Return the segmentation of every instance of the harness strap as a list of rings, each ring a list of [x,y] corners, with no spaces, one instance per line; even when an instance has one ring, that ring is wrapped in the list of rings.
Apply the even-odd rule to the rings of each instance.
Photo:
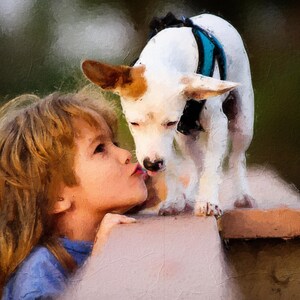
[[[197,71],[197,73],[207,76],[212,77],[215,65],[215,60],[217,60],[219,67],[221,80],[226,80],[226,58],[224,50],[222,46],[218,40],[212,35],[199,26],[194,24],[191,19],[187,18],[183,20],[186,27],[192,27],[192,32],[196,40],[198,48],[199,54],[199,61]]]

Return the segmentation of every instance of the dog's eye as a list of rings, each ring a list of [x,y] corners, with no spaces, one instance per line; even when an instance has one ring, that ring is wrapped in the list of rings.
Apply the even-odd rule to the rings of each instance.
[[[174,122],[170,122],[166,123],[167,128],[168,127],[171,127],[177,124],[179,122],[175,121],[172,121]]]
[[[130,122],[131,125],[136,127],[140,125],[139,124],[135,122]]]

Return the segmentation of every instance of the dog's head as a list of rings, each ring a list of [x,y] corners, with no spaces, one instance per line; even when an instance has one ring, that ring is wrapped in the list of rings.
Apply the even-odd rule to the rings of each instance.
[[[173,142],[178,122],[183,112],[187,100],[192,99],[200,100],[219,95],[228,91],[236,87],[236,83],[219,80],[193,73],[185,74],[163,69],[157,70],[148,69],[143,65],[138,65],[133,67],[123,66],[114,66],[90,60],[87,60],[82,63],[82,69],[87,78],[105,90],[111,91],[120,95],[123,110],[136,145],[136,153],[138,161],[148,170],[154,172],[163,170],[172,154],[172,150]]]

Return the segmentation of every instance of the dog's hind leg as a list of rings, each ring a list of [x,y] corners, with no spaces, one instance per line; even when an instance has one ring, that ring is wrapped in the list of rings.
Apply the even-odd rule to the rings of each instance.
[[[246,158],[245,154],[251,142],[253,134],[253,130],[254,108],[253,109],[254,97],[251,82],[248,85],[244,84],[234,91],[231,94],[229,101],[225,101],[223,108],[229,119],[229,133],[232,144],[232,147],[229,159],[229,171],[235,183],[234,207],[255,207],[256,205],[255,201],[252,197],[249,189],[246,171]]]

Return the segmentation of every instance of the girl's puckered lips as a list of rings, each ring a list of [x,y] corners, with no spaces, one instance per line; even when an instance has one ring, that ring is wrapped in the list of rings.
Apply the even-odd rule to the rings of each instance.
[[[131,176],[134,175],[143,175],[143,178],[144,180],[147,179],[148,176],[146,171],[143,169],[139,163],[137,163],[133,172],[131,175]]]

